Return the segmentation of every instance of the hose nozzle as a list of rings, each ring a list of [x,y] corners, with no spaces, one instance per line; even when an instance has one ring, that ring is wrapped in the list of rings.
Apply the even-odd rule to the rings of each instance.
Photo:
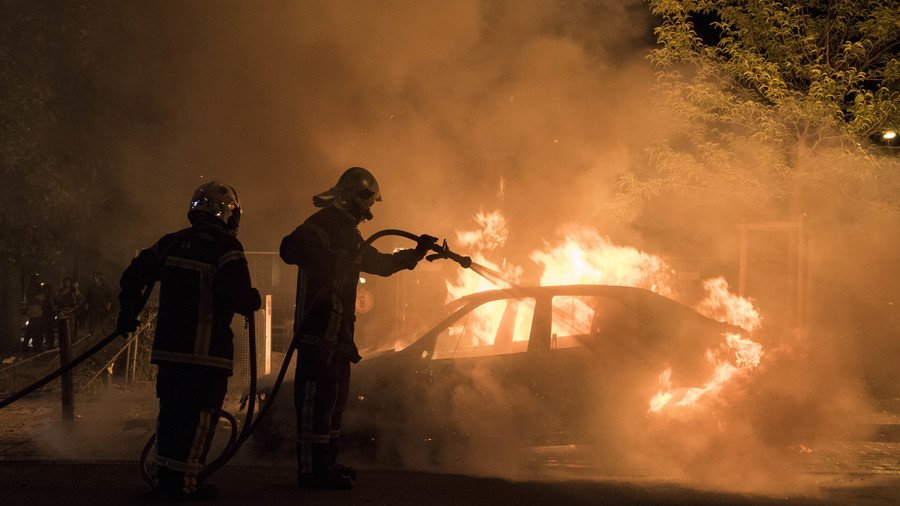
[[[436,252],[425,257],[429,261],[433,261],[439,259],[448,259],[456,262],[464,268],[469,268],[472,264],[472,260],[470,257],[461,255],[450,250],[445,239],[440,246],[436,245],[431,246],[430,250]]]

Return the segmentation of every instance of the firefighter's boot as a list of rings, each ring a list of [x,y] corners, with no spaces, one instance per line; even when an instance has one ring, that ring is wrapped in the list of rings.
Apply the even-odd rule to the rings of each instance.
[[[312,444],[312,473],[298,473],[298,484],[300,488],[311,489],[346,490],[352,489],[352,481],[347,477],[334,470],[331,465],[331,458],[328,444]]]
[[[357,474],[355,470],[348,466],[337,463],[336,459],[339,452],[339,445],[337,439],[331,439],[329,445],[331,465],[333,470],[354,482],[357,478]]]
[[[184,485],[184,477],[182,473],[161,467],[157,471],[158,482],[152,492],[153,498],[166,502],[198,501],[214,499],[218,496],[218,489],[214,485],[208,484],[202,484],[198,487],[190,491],[186,491]]]

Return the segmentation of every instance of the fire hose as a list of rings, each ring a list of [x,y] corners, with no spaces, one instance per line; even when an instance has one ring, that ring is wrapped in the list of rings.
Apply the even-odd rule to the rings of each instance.
[[[231,430],[228,443],[220,456],[203,468],[200,473],[201,481],[222,467],[233,457],[255,429],[260,420],[264,418],[273,402],[283,381],[294,352],[299,344],[300,328],[305,318],[298,320],[295,315],[294,335],[285,356],[282,366],[270,392],[258,415],[254,417],[257,383],[256,350],[255,336],[256,332],[255,321],[252,314],[246,318],[250,336],[248,340],[250,363],[250,391],[247,407],[248,411],[240,434],[237,433],[237,422],[234,416],[221,409],[218,414],[229,423]],[[121,336],[121,332],[115,331],[60,368],[25,388],[0,401],[0,409],[5,407],[35,391],[74,368]],[[433,244],[428,249],[434,253],[427,256],[427,260],[447,259],[452,260],[464,268],[471,268],[492,282],[502,278],[500,274],[483,266],[473,263],[470,257],[460,255],[450,250],[445,239],[440,246]],[[399,229],[388,229],[377,232],[365,240],[365,245],[370,245],[377,239],[390,235],[399,236],[419,242],[420,236]],[[140,460],[141,473],[145,480],[152,483],[145,464],[157,436],[153,434],[143,449]],[[150,284],[144,290],[138,312],[143,308],[149,298],[154,285]],[[315,295],[310,304],[314,304],[324,293],[324,288]],[[354,263],[360,262],[364,250],[361,250]],[[298,299],[296,307],[300,311]]]

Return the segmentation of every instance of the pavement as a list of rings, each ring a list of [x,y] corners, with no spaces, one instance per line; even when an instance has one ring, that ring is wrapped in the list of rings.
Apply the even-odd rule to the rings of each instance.
[[[509,504],[518,505],[602,505],[634,504],[649,505],[792,505],[841,506],[887,505],[900,503],[900,487],[896,480],[876,480],[823,489],[817,493],[804,496],[774,497],[699,490],[670,483],[647,481],[570,480],[556,481],[516,481],[494,478],[389,470],[371,470],[361,473],[352,491],[308,491],[295,488],[293,469],[284,467],[228,465],[213,480],[220,489],[220,497],[207,503],[219,505],[252,504],[256,506],[292,503],[325,505],[368,504],[413,505],[486,505]],[[138,477],[136,462],[19,461],[0,463],[0,482],[3,504],[108,505],[153,503]]]
[[[760,505],[779,504],[818,505],[900,505],[900,419],[897,399],[884,402],[885,407],[877,413],[875,436],[865,441],[839,441],[796,450],[804,459],[809,486],[797,490],[760,493],[712,490],[700,483],[643,475],[574,472],[549,473],[540,478],[471,475],[386,468],[375,466],[362,467],[353,491],[310,491],[297,489],[293,459],[267,461],[251,459],[244,450],[210,480],[220,488],[221,495],[213,504],[282,504],[288,501],[310,501],[319,504],[520,504],[698,504]],[[139,475],[137,455],[153,431],[157,405],[151,384],[112,385],[92,395],[77,394],[75,422],[62,422],[58,391],[32,395],[0,411],[0,505],[50,504],[144,504],[152,502]],[[228,398],[226,408],[233,412],[238,399]]]

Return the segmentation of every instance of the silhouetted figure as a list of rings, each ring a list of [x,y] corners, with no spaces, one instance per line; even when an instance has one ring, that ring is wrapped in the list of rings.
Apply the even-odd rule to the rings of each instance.
[[[88,316],[88,327],[89,333],[93,336],[106,333],[109,322],[113,304],[112,294],[109,285],[105,283],[103,275],[96,271],[92,276],[92,284],[87,288],[85,308]]]
[[[360,270],[385,277],[404,269],[414,269],[436,238],[422,235],[416,249],[401,250],[391,254],[384,254],[364,242],[357,227],[359,223],[372,218],[371,206],[382,198],[375,177],[365,168],[353,167],[344,172],[334,187],[313,197],[314,206],[321,208],[281,241],[280,256],[287,264],[299,265],[296,332],[299,336],[298,355],[294,389],[297,424],[298,485],[304,488],[333,489],[350,489],[356,474],[353,470],[336,462],[336,458],[343,414],[348,398],[351,364],[361,360],[354,339],[355,301]]]
[[[235,312],[247,316],[260,307],[260,293],[252,287],[247,261],[241,244],[236,237],[241,211],[237,195],[233,188],[211,181],[197,189],[191,200],[188,217],[193,226],[163,237],[151,247],[140,252],[121,276],[120,310],[116,329],[122,336],[132,332],[140,325],[136,318],[143,302],[142,292],[159,280],[159,307],[150,363],[158,365],[156,388],[159,406],[153,464],[154,493],[160,499],[170,501],[211,498],[218,494],[214,486],[201,483],[199,477],[211,444],[233,366],[233,335],[230,326]]]

